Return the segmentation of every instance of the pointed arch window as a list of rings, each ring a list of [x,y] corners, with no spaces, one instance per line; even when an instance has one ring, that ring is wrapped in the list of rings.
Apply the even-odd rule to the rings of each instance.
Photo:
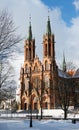
[[[29,59],[31,59],[31,43],[29,43]]]
[[[47,56],[47,44],[45,44],[44,53],[45,56]]]
[[[30,71],[30,69],[26,63],[25,69],[25,73],[29,73]]]
[[[49,43],[49,56],[51,56],[51,43]]]
[[[45,70],[49,70],[50,68],[50,67],[47,61],[45,61]]]
[[[46,75],[44,80],[45,84],[45,88],[46,88],[50,87],[50,83],[48,75]]]
[[[34,87],[37,88],[38,86],[38,78],[36,77],[33,82],[34,83]]]
[[[36,63],[34,68],[35,72],[39,71],[38,70],[38,67]]]
[[[26,50],[26,59],[29,59],[29,52],[27,47]]]

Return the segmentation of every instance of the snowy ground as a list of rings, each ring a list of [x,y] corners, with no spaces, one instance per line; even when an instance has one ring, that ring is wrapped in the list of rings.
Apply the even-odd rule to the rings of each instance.
[[[29,125],[29,120],[24,119],[20,119],[12,120],[14,119],[8,120],[4,119],[0,119],[0,130],[31,130],[29,129],[34,130],[79,130],[79,122],[76,122],[76,124],[73,124],[71,120],[57,120],[59,121],[55,120],[33,120],[32,125],[33,123],[33,127],[30,128]]]
[[[72,120],[52,120],[54,119],[49,120],[45,120],[33,119],[33,123],[32,121],[33,126],[31,129],[29,126],[30,122],[29,119],[25,119],[27,118],[27,114],[22,112],[23,113],[14,113],[14,114],[6,112],[4,115],[4,112],[1,111],[0,114],[0,130],[31,130],[29,129],[34,130],[79,130],[79,121],[76,121],[75,125],[74,123],[73,125]],[[46,110],[43,111],[43,116],[50,115],[52,115],[52,118],[59,118],[59,119],[64,117],[64,114],[62,110],[50,110],[49,112]],[[77,111],[72,110],[69,114],[68,112],[67,118],[68,116],[68,119],[74,119],[72,118],[79,120],[79,110]],[[36,118],[37,113],[35,116]],[[38,115],[40,115],[39,113]]]
[[[1,109],[0,114],[0,118],[3,117],[12,117],[16,118],[17,117],[18,118],[19,117],[23,118],[21,117],[25,118],[31,115],[29,114],[31,113],[27,113],[26,111],[21,110],[16,113],[12,113],[4,110],[2,111]],[[45,116],[51,116],[51,118],[64,118],[64,111],[61,109],[55,109],[49,110],[45,109],[43,110],[42,111],[42,115]],[[79,109],[77,110],[73,110],[75,109],[69,111],[71,112],[68,112],[67,117],[69,119],[74,118],[79,119]],[[36,118],[37,114],[37,113],[34,114],[33,112],[32,115],[34,115]],[[41,113],[40,110],[38,114],[40,117]]]

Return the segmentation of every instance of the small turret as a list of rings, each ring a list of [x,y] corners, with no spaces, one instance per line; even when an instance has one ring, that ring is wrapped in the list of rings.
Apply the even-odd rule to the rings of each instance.
[[[62,68],[63,66],[63,71],[66,72],[66,65],[65,56],[63,52],[63,64]]]

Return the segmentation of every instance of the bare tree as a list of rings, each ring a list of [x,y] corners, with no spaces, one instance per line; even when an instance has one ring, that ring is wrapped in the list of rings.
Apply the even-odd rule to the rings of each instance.
[[[7,62],[7,64],[5,63],[6,64],[1,63],[0,66],[0,102],[3,100],[5,100],[9,98],[10,93],[10,89],[8,88],[15,89],[16,84],[13,78],[14,78],[14,70],[12,66],[11,67],[10,63]],[[13,96],[13,95],[12,94],[12,96]]]
[[[12,56],[13,52],[16,51],[17,42],[18,44],[21,40],[20,36],[15,34],[17,33],[16,32],[17,28],[15,28],[12,17],[8,12],[9,11],[4,10],[2,11],[0,11],[0,99],[2,100],[8,98],[9,93],[9,89],[7,88],[14,86],[12,87],[16,86],[13,84],[15,83],[14,78],[14,71],[12,67],[8,61],[9,57]]]
[[[74,102],[74,94],[73,96],[74,92],[74,88],[73,84],[74,86],[74,82],[71,78],[67,79],[69,78],[63,78],[63,81],[62,79],[60,80],[58,85],[59,89],[59,99],[61,108],[64,110],[64,119],[68,118],[67,117],[68,110],[69,106],[73,104]]]
[[[72,102],[73,107],[74,105],[74,101],[75,97],[73,96],[75,96],[74,91],[75,93],[75,82],[73,78],[72,77],[74,74],[76,66],[72,63],[74,62],[70,62],[72,61],[66,63],[65,58],[64,56],[63,59],[63,63],[61,68],[62,70],[62,78],[59,79],[59,84],[58,85],[59,91],[60,103],[61,107],[64,111],[64,119],[68,118],[67,117],[67,115],[68,109]]]
[[[71,61],[65,62],[67,61],[62,61],[64,62],[60,65],[60,69],[64,71],[65,72],[67,72],[71,77],[74,73],[76,68],[76,65]]]
[[[70,62],[67,62],[66,67],[67,65],[67,71],[70,70],[75,70],[76,66],[75,65],[72,61],[68,61]]]
[[[74,63],[70,61],[69,63],[68,61],[66,67],[67,65],[67,73],[71,76],[73,76],[75,71],[76,67]]]
[[[8,15],[10,14],[6,11],[4,9],[1,13],[0,11],[0,60],[1,60],[8,57],[9,56],[10,56],[15,49],[15,45],[20,42],[21,39],[19,35],[18,37],[16,34],[16,28],[14,26],[13,20],[11,15]]]

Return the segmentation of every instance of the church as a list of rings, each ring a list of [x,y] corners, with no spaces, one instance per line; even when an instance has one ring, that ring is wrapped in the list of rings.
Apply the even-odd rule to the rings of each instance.
[[[27,39],[25,40],[24,47],[24,61],[23,65],[20,70],[20,84],[21,88],[20,97],[20,104],[19,109],[25,110],[29,110],[31,105],[32,110],[40,110],[41,108],[44,109],[52,109],[62,107],[64,102],[65,102],[67,106],[67,103],[72,106],[72,105],[74,106],[77,104],[79,104],[79,70],[76,71],[74,75],[70,76],[66,71],[66,67],[65,56],[63,58],[63,70],[60,70],[56,62],[55,55],[55,38],[54,34],[52,34],[50,19],[49,15],[48,18],[46,28],[46,32],[43,36],[42,44],[43,52],[43,58],[41,62],[39,58],[35,53],[35,39],[33,39],[31,21],[29,22],[28,35]]]

